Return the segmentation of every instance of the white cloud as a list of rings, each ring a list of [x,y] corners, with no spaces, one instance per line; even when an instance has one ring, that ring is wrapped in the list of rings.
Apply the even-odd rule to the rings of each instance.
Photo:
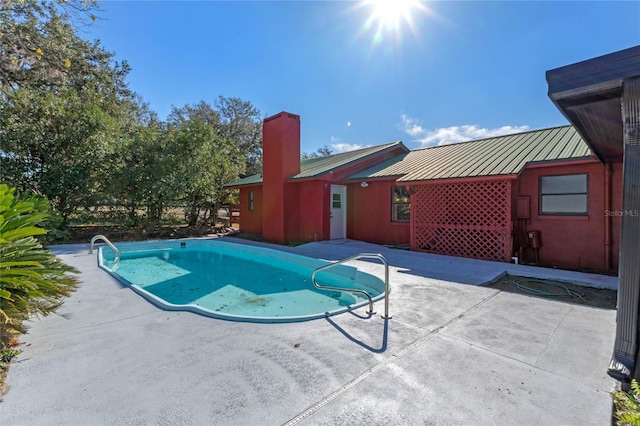
[[[418,142],[424,147],[443,145],[465,141],[482,139],[523,132],[529,130],[529,126],[525,125],[519,126],[512,126],[508,125],[493,129],[483,128],[476,125],[468,125],[454,126],[432,130],[425,129],[419,124],[419,120],[407,116],[403,113],[401,117],[402,123],[401,129],[414,138],[414,141]]]
[[[331,146],[336,153],[346,152],[355,150],[365,148],[365,146],[358,144],[351,144],[343,142],[339,137],[331,136]]]
[[[346,152],[360,149],[365,148],[365,147],[359,144],[337,143],[335,143],[330,146],[336,151],[336,153]]]
[[[424,128],[418,124],[418,120],[413,118],[408,117],[406,114],[402,114],[401,117],[403,125],[403,130],[410,135],[413,136],[419,135],[425,132]]]

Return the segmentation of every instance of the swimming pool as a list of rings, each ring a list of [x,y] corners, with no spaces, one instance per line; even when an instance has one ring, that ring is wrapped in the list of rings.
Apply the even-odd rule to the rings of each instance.
[[[311,280],[313,270],[330,262],[265,248],[211,239],[203,240],[199,239],[117,244],[121,259],[117,262],[115,253],[109,246],[101,247],[98,254],[99,266],[154,304],[164,309],[189,311],[212,317],[240,321],[265,322],[288,322],[309,320],[337,314],[366,305],[368,301],[365,296],[356,293],[316,289]],[[348,266],[340,265],[316,273],[317,283],[330,286],[364,290],[376,301],[384,296],[385,284],[381,279]]]

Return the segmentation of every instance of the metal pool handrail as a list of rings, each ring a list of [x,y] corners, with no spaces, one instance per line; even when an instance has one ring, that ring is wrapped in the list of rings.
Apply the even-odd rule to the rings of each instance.
[[[375,314],[373,307],[373,300],[367,291],[359,289],[343,288],[339,287],[327,286],[318,284],[315,277],[318,272],[352,260],[356,260],[366,258],[375,258],[381,260],[385,267],[385,312],[382,318],[391,319],[389,312],[389,272],[388,263],[382,254],[368,253],[362,253],[346,258],[342,259],[332,263],[316,268],[312,273],[311,279],[314,286],[319,289],[350,292],[362,294],[366,296],[369,302],[369,309],[368,314]]]
[[[102,235],[95,235],[91,240],[90,245],[90,249],[89,253],[91,254],[93,253],[94,243],[98,240],[103,240],[115,253],[115,263],[118,263],[120,259],[120,251],[110,242],[106,236]]]

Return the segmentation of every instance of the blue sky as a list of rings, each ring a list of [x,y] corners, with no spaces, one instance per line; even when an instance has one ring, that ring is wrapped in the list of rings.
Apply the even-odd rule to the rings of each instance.
[[[568,123],[548,98],[545,71],[640,44],[640,1],[466,2],[419,2],[398,19],[383,18],[373,3],[350,1],[209,1],[187,2],[151,1],[102,1],[100,19],[82,34],[87,38],[99,38],[107,50],[115,52],[117,60],[127,60],[133,69],[128,79],[131,88],[142,96],[163,119],[174,105],[181,106],[204,100],[212,104],[219,95],[251,101],[265,117],[284,110],[301,116],[302,151],[311,152],[327,144],[334,152],[402,140],[410,149]]]

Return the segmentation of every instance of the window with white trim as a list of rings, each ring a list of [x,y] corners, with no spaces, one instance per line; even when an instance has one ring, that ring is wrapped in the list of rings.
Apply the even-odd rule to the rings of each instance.
[[[588,212],[588,174],[574,174],[571,175],[541,176],[539,181],[540,195],[540,205],[539,210],[541,215],[586,215]]]
[[[249,191],[249,198],[248,209],[249,211],[253,211],[254,209],[254,193],[253,191]]]

